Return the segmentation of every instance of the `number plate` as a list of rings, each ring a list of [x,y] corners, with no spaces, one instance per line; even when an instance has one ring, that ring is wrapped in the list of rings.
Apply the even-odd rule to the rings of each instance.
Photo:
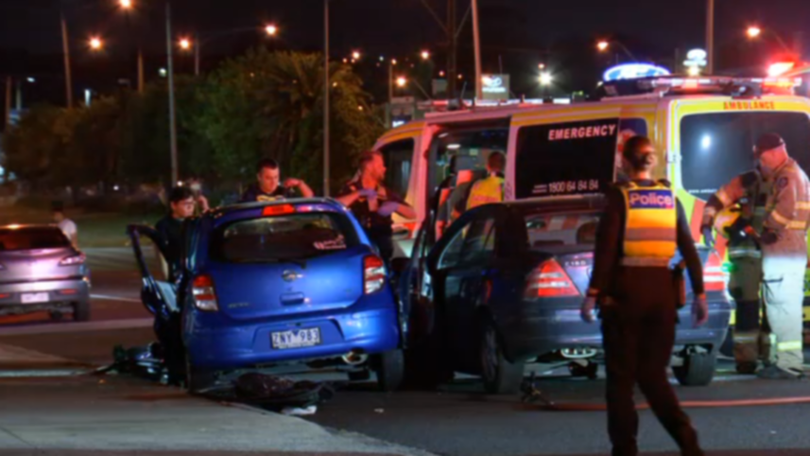
[[[31,303],[40,303],[49,301],[49,296],[47,292],[41,292],[39,293],[26,293],[22,294],[21,299],[22,303],[26,304]]]
[[[277,349],[286,349],[308,347],[320,345],[321,341],[320,332],[319,328],[306,328],[306,329],[277,332],[271,333],[272,348]]]

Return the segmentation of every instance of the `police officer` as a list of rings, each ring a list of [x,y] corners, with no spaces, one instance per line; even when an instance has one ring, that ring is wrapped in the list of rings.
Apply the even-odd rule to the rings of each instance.
[[[633,401],[634,384],[638,384],[659,420],[679,446],[683,455],[702,455],[697,435],[688,417],[682,410],[667,377],[667,370],[674,344],[678,302],[670,263],[678,250],[685,260],[695,295],[692,307],[693,324],[703,325],[709,317],[704,292],[702,267],[684,211],[667,181],[653,181],[652,172],[657,163],[654,147],[648,137],[636,136],[627,141],[623,154],[624,167],[630,180],[611,187],[607,193],[607,206],[598,227],[592,279],[580,312],[584,321],[592,323],[594,307],[599,303],[607,376],[606,394],[608,413],[608,431],[613,447],[612,456],[635,456],[638,452],[637,443],[638,417]]]
[[[778,134],[768,133],[759,138],[753,150],[764,178],[771,182],[771,188],[764,205],[765,213],[762,231],[758,231],[752,226],[747,231],[759,239],[762,246],[762,255],[763,280],[762,293],[769,325],[776,341],[776,361],[774,365],[768,366],[758,372],[758,377],[766,379],[798,379],[804,377],[803,362],[802,313],[804,280],[807,263],[807,233],[810,220],[810,183],[807,176],[795,161],[789,157],[784,140]]]
[[[381,153],[377,151],[368,151],[361,154],[359,162],[359,169],[356,177],[347,183],[339,193],[336,199],[350,209],[364,228],[371,241],[377,246],[383,259],[386,263],[393,257],[394,251],[393,238],[393,214],[396,213],[408,219],[415,219],[417,215],[414,209],[407,205],[400,196],[383,184],[386,170],[385,164]]]
[[[760,311],[762,307],[759,293],[762,280],[762,252],[756,238],[745,233],[745,226],[752,226],[757,232],[762,231],[765,215],[765,205],[770,189],[770,183],[764,180],[758,169],[741,174],[736,177],[710,197],[704,210],[701,232],[708,243],[712,243],[712,226],[718,226],[718,232],[728,239],[728,258],[732,265],[729,284],[729,291],[736,303],[734,341],[734,355],[738,372],[744,374],[755,374],[759,358],[767,366],[775,361],[770,352],[770,336],[763,330],[766,325],[760,323]]]
[[[310,198],[315,194],[306,183],[301,179],[289,178],[285,179],[282,185],[280,174],[280,168],[278,162],[272,159],[262,159],[257,166],[257,183],[248,187],[239,200],[243,203],[250,202],[264,202],[273,201],[279,198],[284,198],[293,189],[297,189],[303,198]]]
[[[502,176],[505,165],[505,157],[503,153],[494,150],[488,157],[487,162],[487,167],[488,177],[477,181],[473,185],[467,200],[466,211],[481,205],[503,201],[503,190],[504,180]]]

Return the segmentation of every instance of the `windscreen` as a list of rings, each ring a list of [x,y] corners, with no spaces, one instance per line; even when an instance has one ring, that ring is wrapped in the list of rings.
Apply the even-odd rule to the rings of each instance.
[[[270,262],[293,259],[306,259],[342,251],[356,246],[359,242],[351,224],[344,215],[335,213],[296,213],[296,214],[240,220],[216,229],[211,240],[211,254],[215,261],[234,263]]]
[[[557,214],[539,213],[527,211],[524,215],[529,241],[529,246],[533,251],[554,252],[561,252],[594,248],[597,228],[599,220],[599,214],[595,212],[586,212]]]
[[[614,179],[615,159],[619,130],[619,119],[604,119],[592,121],[563,123],[522,127],[518,133],[515,167],[515,195],[516,199],[536,197],[592,193],[603,191]]]
[[[33,250],[39,249],[62,248],[70,247],[69,241],[60,229],[56,228],[21,228],[19,229],[0,229],[0,251]]]
[[[805,113],[785,112],[726,112],[686,116],[681,121],[681,146],[682,164],[681,169],[683,186],[689,193],[702,199],[706,199],[734,177],[754,168],[753,146],[760,134],[771,132],[779,133],[784,139],[789,153],[804,170],[810,170],[810,119]]]

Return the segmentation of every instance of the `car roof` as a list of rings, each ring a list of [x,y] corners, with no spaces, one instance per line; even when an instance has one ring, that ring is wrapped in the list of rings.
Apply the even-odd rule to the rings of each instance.
[[[273,206],[288,205],[298,206],[315,204],[326,205],[337,211],[344,212],[346,209],[342,204],[331,198],[317,197],[311,198],[282,198],[274,201],[264,202],[255,202],[239,203],[218,208],[212,210],[207,215],[211,217],[216,218],[236,212]]]
[[[0,225],[0,230],[19,230],[42,229],[57,230],[60,228],[54,224],[8,224],[6,225]]]

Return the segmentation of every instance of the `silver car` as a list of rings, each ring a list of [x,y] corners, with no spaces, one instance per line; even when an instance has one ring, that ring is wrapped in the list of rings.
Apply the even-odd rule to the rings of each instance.
[[[47,225],[9,225],[0,227],[0,315],[21,314],[42,311],[49,311],[52,317],[60,316],[64,313],[72,313],[75,321],[87,321],[90,317],[90,278],[89,269],[85,263],[85,255],[77,249],[73,247],[68,239],[58,227]]]

